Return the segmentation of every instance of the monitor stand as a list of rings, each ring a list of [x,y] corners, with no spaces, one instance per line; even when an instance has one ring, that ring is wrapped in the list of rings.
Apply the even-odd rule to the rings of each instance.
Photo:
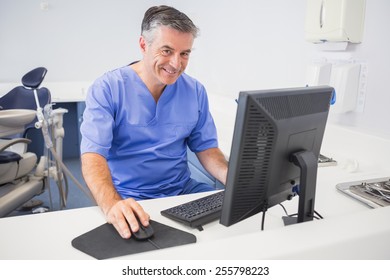
[[[292,224],[296,224],[298,219],[297,217],[287,216],[283,216],[282,218],[285,226],[292,225]]]
[[[300,168],[301,172],[300,178],[299,191],[298,217],[291,217],[289,216],[283,217],[284,224],[287,225],[299,223],[313,220],[314,214],[315,193],[316,189],[316,184],[318,163],[318,159],[312,152],[308,151],[301,151],[291,155],[291,161]]]

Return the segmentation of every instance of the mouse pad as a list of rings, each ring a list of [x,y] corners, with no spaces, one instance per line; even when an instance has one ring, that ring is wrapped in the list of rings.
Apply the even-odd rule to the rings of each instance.
[[[106,223],[94,229],[79,236],[72,240],[72,246],[77,249],[97,259],[105,259],[155,250],[188,244],[196,242],[196,236],[192,234],[170,227],[152,220],[149,221],[154,230],[154,235],[149,239],[151,240],[138,241],[133,238],[128,239],[124,239],[119,235],[114,227],[110,224]]]

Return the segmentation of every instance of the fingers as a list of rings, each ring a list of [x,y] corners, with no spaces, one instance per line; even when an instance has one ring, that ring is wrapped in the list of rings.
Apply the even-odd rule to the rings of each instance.
[[[108,222],[112,224],[121,236],[123,238],[127,239],[131,237],[131,231],[136,232],[139,230],[138,218],[144,226],[148,226],[150,217],[143,209],[138,202],[131,198],[124,200],[118,201],[109,211],[106,218]]]
[[[139,203],[138,203],[133,199],[127,199],[129,200],[128,202],[131,206],[131,210],[132,213],[128,215],[125,215],[126,219],[130,222],[129,218],[130,219],[132,219],[134,217],[138,218],[137,223],[137,227],[138,225],[138,219],[144,226],[148,226],[150,217],[144,210]],[[128,208],[125,208],[127,209],[123,212],[129,213],[126,210],[130,209]]]

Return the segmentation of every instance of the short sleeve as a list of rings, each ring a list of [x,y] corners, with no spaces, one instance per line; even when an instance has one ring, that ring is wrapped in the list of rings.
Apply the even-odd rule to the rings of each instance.
[[[82,136],[81,145],[81,154],[89,152],[97,153],[107,158],[111,147],[113,137],[114,117],[114,109],[109,85],[102,77],[92,84],[88,91],[86,99],[86,107],[83,116],[83,121],[81,125],[80,130]]]
[[[217,133],[214,121],[211,114],[209,110],[209,105],[206,91],[204,87],[200,84],[198,92],[198,100],[199,116],[198,121],[190,136],[188,141],[188,145],[191,151],[195,152],[200,152],[210,148],[218,147]]]

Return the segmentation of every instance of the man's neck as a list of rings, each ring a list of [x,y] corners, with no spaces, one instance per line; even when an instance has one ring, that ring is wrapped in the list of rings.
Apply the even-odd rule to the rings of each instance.
[[[148,75],[147,71],[144,67],[144,65],[142,61],[140,61],[136,63],[129,66],[137,73],[137,74],[144,83],[150,92],[152,96],[156,102],[157,103],[164,90],[166,86],[166,85],[160,83],[156,83],[154,79]]]

